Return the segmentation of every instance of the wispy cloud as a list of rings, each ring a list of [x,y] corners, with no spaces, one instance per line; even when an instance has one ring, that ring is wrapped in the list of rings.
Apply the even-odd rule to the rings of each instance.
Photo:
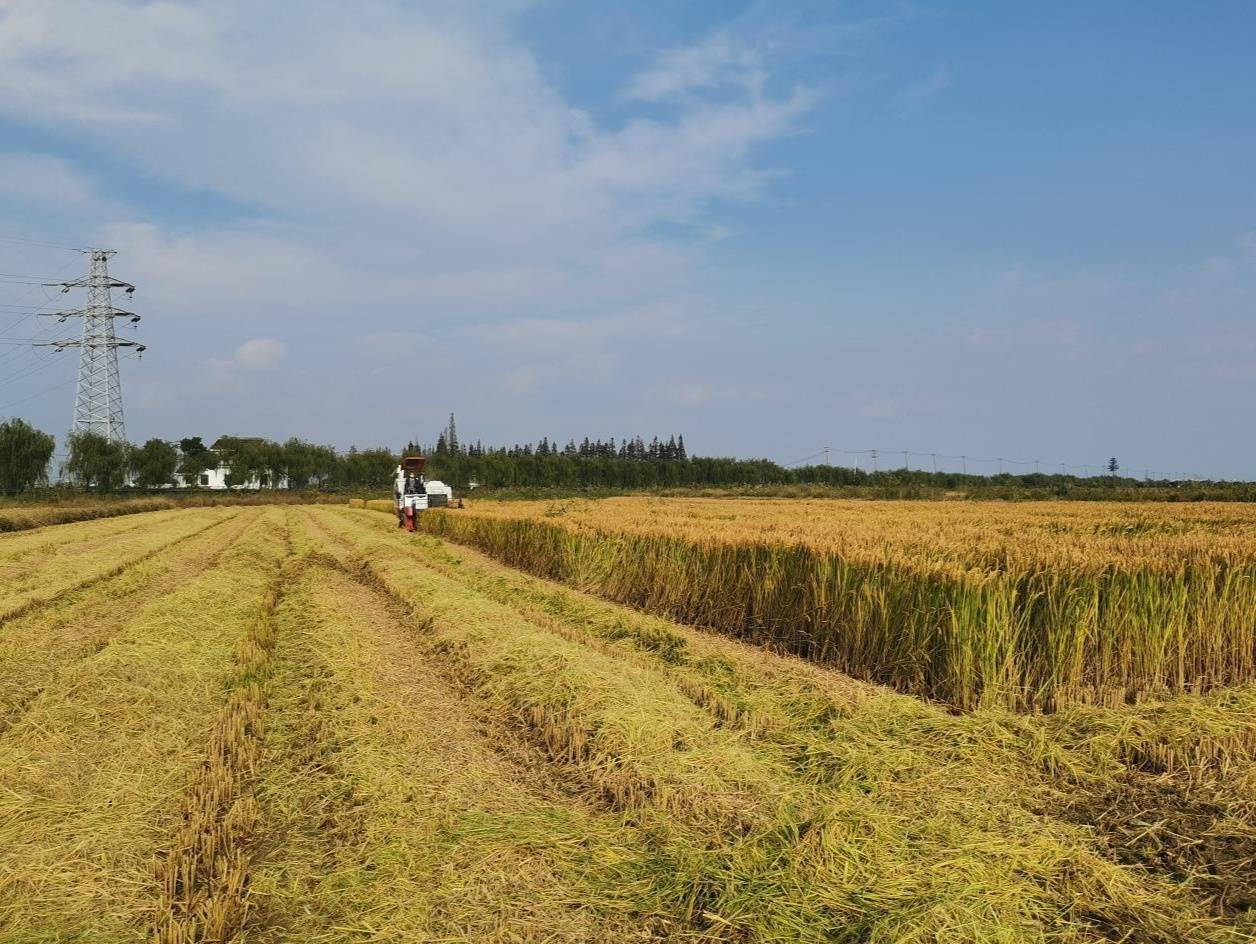
[[[0,203],[19,204],[36,208],[42,212],[64,212],[110,204],[86,175],[62,158],[44,154],[17,152],[0,152]],[[115,212],[120,208],[113,204]]]
[[[945,65],[939,65],[928,76],[908,86],[904,91],[902,95],[904,101],[911,104],[920,103],[933,98],[951,87],[953,80],[951,69]]]
[[[221,371],[237,371],[256,372],[273,370],[279,366],[287,356],[288,350],[284,343],[275,338],[259,338],[249,340],[238,346],[230,358],[224,359],[211,358],[208,362],[210,368]]]
[[[670,49],[660,54],[653,65],[637,74],[630,83],[626,93],[629,98],[654,101],[682,98],[697,92],[733,86],[755,96],[761,95],[767,74],[761,49],[726,30],[718,30],[696,44]]]

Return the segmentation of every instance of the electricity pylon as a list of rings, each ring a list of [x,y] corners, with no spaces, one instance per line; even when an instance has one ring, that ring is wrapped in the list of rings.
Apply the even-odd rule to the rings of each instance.
[[[120,340],[115,336],[114,318],[127,317],[133,325],[141,320],[139,315],[113,307],[110,290],[121,287],[129,297],[136,290],[133,285],[111,278],[108,272],[108,259],[115,251],[90,249],[90,274],[77,280],[48,285],[59,285],[65,294],[73,288],[85,288],[89,291],[85,308],[48,314],[63,322],[72,317],[83,318],[82,334],[78,339],[63,339],[42,343],[60,350],[75,346],[81,349],[73,432],[92,433],[116,442],[125,442],[123,404],[117,354],[118,347],[132,347],[140,354],[146,347],[135,341]]]

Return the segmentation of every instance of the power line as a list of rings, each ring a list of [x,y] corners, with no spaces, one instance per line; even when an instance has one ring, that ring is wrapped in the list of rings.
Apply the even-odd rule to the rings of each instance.
[[[791,462],[785,464],[787,467],[800,465],[808,461],[825,455],[829,447],[825,447],[825,449],[821,451]],[[836,450],[840,452],[841,450]]]
[[[44,303],[36,307],[27,314],[22,316],[3,329],[5,333],[11,330],[28,318],[32,317],[53,304],[54,299],[46,295]],[[17,296],[16,302],[23,301],[33,295],[38,287],[48,287],[41,282]],[[74,259],[59,267],[56,278],[60,279],[73,263]]]
[[[904,456],[904,469],[911,471],[911,457],[933,460],[935,471],[937,460],[958,460],[961,464],[962,474],[968,474],[968,463],[999,464],[1001,473],[1006,471],[1005,466],[1032,467],[1039,475],[1043,466],[1060,469],[1060,474],[1068,475],[1068,470],[1081,471],[1083,477],[1092,477],[1089,470],[1104,471],[1105,465],[1054,463],[1039,459],[1016,459],[1005,457],[987,457],[896,449],[892,450],[870,449],[852,450],[826,446],[821,451],[792,462],[786,463],[786,467],[795,467],[821,456],[827,457],[830,452],[857,457],[855,467],[859,468],[858,457],[869,457],[874,469],[878,469],[878,459],[885,456]],[[1135,471],[1143,471],[1144,480],[1163,480],[1178,481],[1193,477],[1184,475],[1174,476],[1161,473],[1139,465],[1134,465]]]
[[[34,347],[43,339],[59,331],[59,322],[37,330],[28,340],[25,352],[19,346],[0,353],[0,364],[9,365],[20,359],[23,353],[34,353]],[[15,327],[17,323],[13,323],[9,328]]]
[[[33,394],[0,406],[0,413],[7,411],[13,407],[66,387],[80,379],[77,377],[73,377]],[[139,349],[120,356],[119,361],[125,360],[131,357],[139,357],[140,353]]]
[[[20,368],[14,373],[0,381],[0,388],[27,378],[41,372],[48,367],[52,366],[52,362],[57,360],[57,351],[42,353],[32,362]]]
[[[52,277],[5,273],[0,273],[0,281],[14,282],[19,284],[40,285],[47,285]]]
[[[71,247],[46,241],[8,235],[0,235],[0,241],[25,244],[35,246],[73,252],[82,252],[84,247]]]

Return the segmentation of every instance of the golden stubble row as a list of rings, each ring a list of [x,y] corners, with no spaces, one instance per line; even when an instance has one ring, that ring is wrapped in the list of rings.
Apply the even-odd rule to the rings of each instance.
[[[253,851],[251,844],[261,816],[253,790],[262,751],[263,715],[267,703],[265,687],[276,642],[274,614],[285,575],[282,571],[269,585],[260,613],[236,645],[235,672],[226,701],[215,722],[204,762],[195,772],[184,796],[183,820],[169,848],[153,861],[153,874],[159,893],[150,939],[155,944],[190,944],[194,942],[236,940],[250,912],[249,888]]]

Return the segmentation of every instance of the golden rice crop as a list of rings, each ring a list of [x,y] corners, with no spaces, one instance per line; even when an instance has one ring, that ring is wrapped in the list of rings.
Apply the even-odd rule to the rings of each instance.
[[[470,512],[430,512],[422,518],[425,530],[479,547],[516,566],[681,620],[722,630],[836,666],[845,671],[963,707],[994,704],[1050,710],[1069,700],[1113,705],[1167,693],[1203,691],[1256,678],[1256,510],[1235,504],[1147,505],[1080,503],[960,503],[620,498],[599,501],[475,503]]]

